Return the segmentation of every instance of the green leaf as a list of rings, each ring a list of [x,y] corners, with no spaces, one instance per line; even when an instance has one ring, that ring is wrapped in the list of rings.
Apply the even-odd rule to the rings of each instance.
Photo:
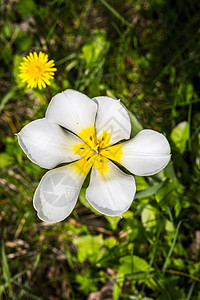
[[[125,256],[121,258],[120,259],[120,266],[118,272],[118,274],[123,275],[132,274],[138,272],[147,272],[149,268],[149,264],[143,259],[135,255],[128,255],[130,256]]]
[[[8,154],[6,153],[1,153],[0,156],[0,168],[8,166],[12,164],[13,164],[14,160],[14,158]]]
[[[20,14],[24,17],[28,17],[29,16],[35,11],[36,11],[36,5],[34,1],[32,0],[19,0],[19,2],[17,4],[17,9]]]
[[[117,228],[117,226],[121,218],[117,216],[118,217],[114,217],[106,216],[105,217],[108,221],[112,229],[112,230],[116,230]]]
[[[77,274],[76,277],[76,281],[79,285],[79,288],[82,293],[86,295],[87,295],[91,292],[95,292],[97,290],[96,283],[94,280],[93,274],[92,274],[90,269],[86,269],[83,274]]]
[[[19,31],[18,37],[16,43],[17,47],[20,51],[21,53],[25,51],[28,51],[30,47],[31,47],[34,42],[34,36],[30,31],[28,35],[27,34],[27,33],[21,31],[20,33]]]
[[[128,110],[129,115],[131,122],[131,136],[134,136],[142,130],[143,128],[141,124],[134,114],[130,111]]]
[[[166,220],[165,227],[166,231],[170,232],[174,232],[174,226],[172,222],[168,220]]]
[[[190,83],[188,83],[186,87],[186,102],[188,103],[192,100],[194,92],[194,88],[192,84]]]
[[[177,180],[176,174],[175,171],[173,162],[171,162],[165,167],[164,172],[166,176],[173,180]]]
[[[8,39],[12,37],[13,31],[13,27],[11,22],[7,21],[5,22],[4,20],[4,24],[1,29],[1,32],[5,37],[6,38]]]
[[[10,100],[14,97],[16,88],[15,87],[13,88],[6,94],[5,95],[1,100],[0,109],[0,114],[1,112],[4,108],[5,106],[9,101]]]
[[[79,237],[74,240],[74,244],[78,246],[78,258],[79,262],[83,262],[87,259],[92,262],[95,262],[100,259],[101,255],[102,257],[100,250],[101,248],[104,244],[103,236],[102,235],[94,236],[87,235],[85,236]]]
[[[173,193],[171,192],[177,191],[178,188],[182,186],[181,185],[178,181],[172,180],[171,179],[166,181],[165,181],[160,189],[158,189],[157,193],[156,191],[155,198],[158,203],[159,203],[167,197]]]
[[[135,199],[146,196],[150,196],[153,195],[162,187],[163,183],[162,181],[161,183],[159,183],[147,188],[136,193]]]
[[[95,63],[99,62],[103,54],[106,53],[109,47],[109,42],[106,40],[105,33],[104,31],[99,31],[92,36],[82,48],[82,56],[83,58],[86,62],[88,68],[91,68]]]
[[[85,196],[86,192],[86,188],[82,188],[79,195],[79,199],[82,204],[86,207],[88,208],[92,208],[91,207]]]
[[[182,155],[185,152],[186,148],[186,144],[189,138],[189,125],[187,121],[184,121],[180,123],[173,129],[171,134],[171,138],[174,143],[179,150]]]
[[[149,205],[148,205],[142,210],[141,217],[141,218],[143,225],[147,230],[151,230],[152,227],[156,226],[156,212],[153,206]]]
[[[115,238],[111,237],[104,240],[104,245],[109,248],[114,248],[112,247],[116,246],[117,241],[116,240]]]
[[[113,300],[118,300],[120,297],[123,285],[124,279],[125,278],[121,278],[117,280],[116,280],[114,284],[113,296]]]
[[[93,208],[88,201],[85,196],[86,194],[86,188],[82,188],[79,195],[79,199],[82,204],[87,208],[88,208],[97,214],[101,215],[101,213],[100,213]]]

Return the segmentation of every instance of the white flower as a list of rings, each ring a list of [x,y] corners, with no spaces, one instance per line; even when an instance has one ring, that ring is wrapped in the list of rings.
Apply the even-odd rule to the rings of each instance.
[[[168,163],[170,159],[170,147],[168,141],[162,134],[149,129],[140,131],[135,137],[127,141],[115,144],[119,141],[130,138],[131,126],[130,119],[127,111],[119,101],[108,97],[98,97],[91,99],[79,92],[72,90],[67,90],[54,96],[48,107],[45,118],[36,120],[25,126],[18,135],[19,144],[30,160],[42,167],[48,169],[54,168],[57,164],[72,162],[66,165],[47,172],[42,179],[34,194],[33,204],[41,220],[52,223],[65,219],[72,211],[75,206],[82,185],[91,168],[90,182],[86,192],[86,197],[90,204],[100,213],[110,216],[121,216],[131,206],[136,190],[134,177],[123,172],[116,164],[120,164],[135,175],[146,176],[155,174],[163,169]]]

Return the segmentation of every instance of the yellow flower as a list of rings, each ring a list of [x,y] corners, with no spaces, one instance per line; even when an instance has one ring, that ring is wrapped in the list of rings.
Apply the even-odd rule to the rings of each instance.
[[[39,52],[39,56],[35,51],[34,53],[30,53],[27,57],[24,57],[19,67],[20,73],[18,76],[22,79],[22,82],[26,82],[28,88],[36,88],[38,85],[39,89],[41,89],[46,87],[46,85],[50,85],[51,84],[49,80],[53,78],[54,74],[54,73],[57,69],[54,66],[55,64],[53,60],[48,61],[48,55],[41,52]]]

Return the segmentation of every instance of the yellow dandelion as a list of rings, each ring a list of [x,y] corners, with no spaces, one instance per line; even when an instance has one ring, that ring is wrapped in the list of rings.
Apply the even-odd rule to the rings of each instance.
[[[55,65],[54,60],[52,60],[48,61],[48,55],[41,52],[39,52],[39,56],[36,52],[32,53],[28,53],[30,54],[28,56],[23,58],[23,60],[19,66],[20,74],[18,75],[21,80],[22,78],[22,82],[26,82],[28,88],[36,88],[38,85],[39,89],[41,89],[46,87],[46,85],[50,85],[51,84],[49,80],[53,78],[54,74],[54,73],[57,69],[53,66]]]

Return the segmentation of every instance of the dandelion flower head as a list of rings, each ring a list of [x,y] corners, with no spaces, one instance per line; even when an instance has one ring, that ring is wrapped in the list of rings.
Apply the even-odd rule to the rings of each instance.
[[[46,85],[50,85],[50,79],[53,79],[54,74],[57,69],[53,66],[55,65],[54,60],[52,60],[48,61],[48,55],[41,52],[39,52],[39,56],[36,52],[32,53],[28,53],[30,54],[26,57],[24,57],[19,67],[20,72],[19,77],[22,81],[27,83],[27,87],[30,88],[35,88],[38,86],[39,90],[46,87]]]

